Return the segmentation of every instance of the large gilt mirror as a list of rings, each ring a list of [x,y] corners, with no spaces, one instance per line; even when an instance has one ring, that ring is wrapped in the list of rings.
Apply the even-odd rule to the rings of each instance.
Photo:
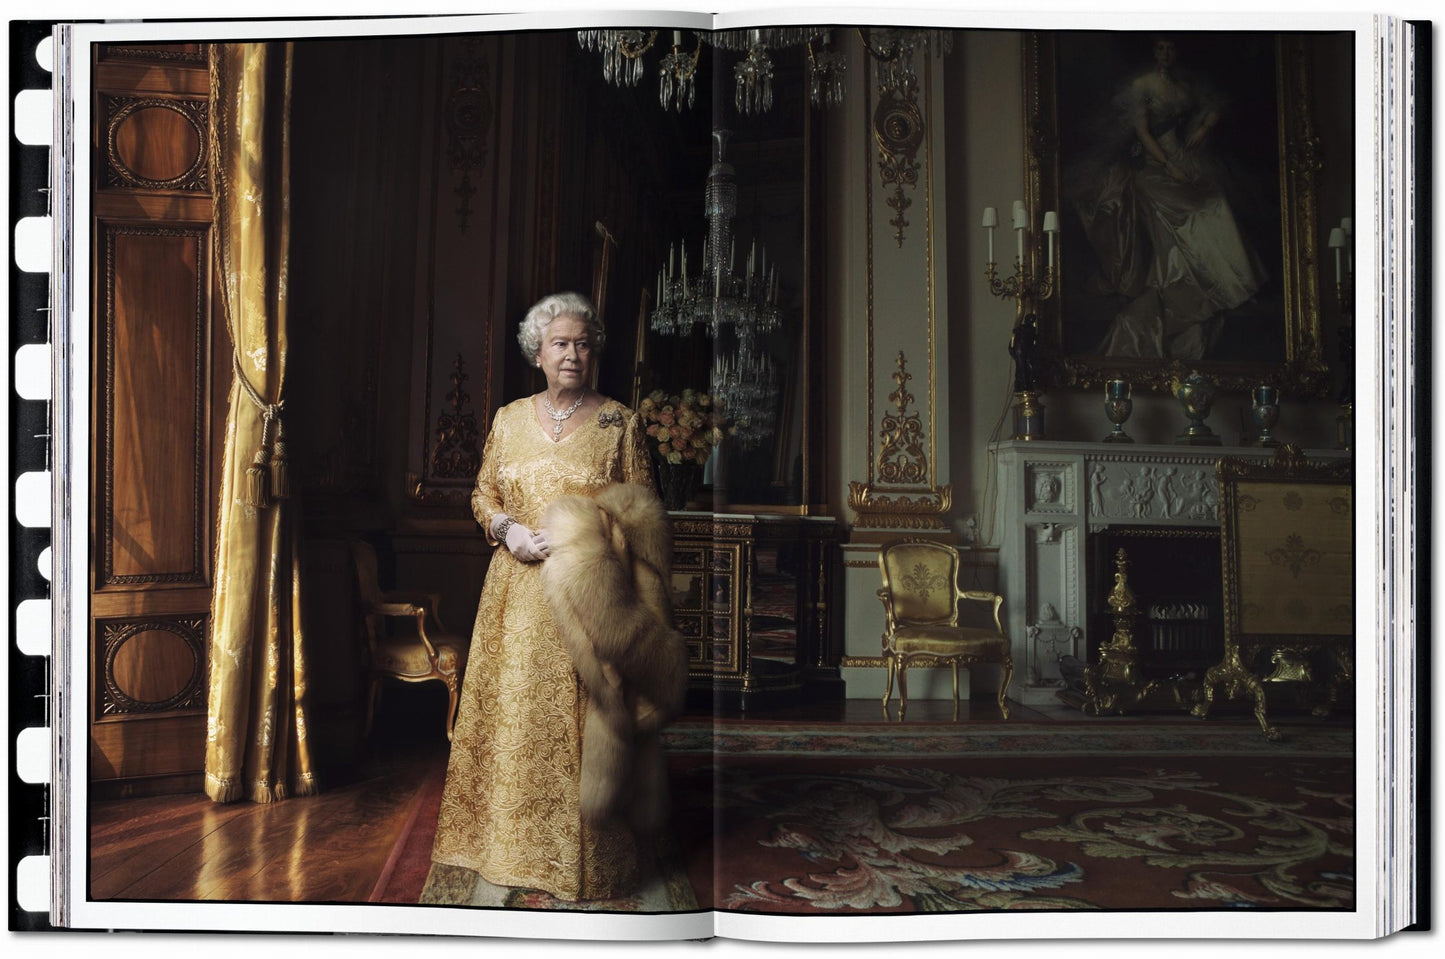
[[[593,283],[602,293],[610,340],[602,374],[618,397],[636,406],[657,390],[670,397],[690,389],[718,400],[726,433],[707,461],[693,507],[736,512],[806,512],[823,498],[817,469],[818,415],[808,401],[821,367],[821,343],[813,331],[819,307],[809,248],[818,228],[821,164],[810,161],[810,143],[818,142],[821,113],[809,103],[804,51],[775,55],[771,106],[765,110],[738,110],[732,79],[739,55],[715,44],[703,44],[698,55],[692,106],[674,110],[659,104],[658,78],[650,74],[634,88],[605,82],[597,57],[574,42],[567,54],[588,102],[605,115],[628,118],[623,123],[589,124],[601,141],[590,149],[606,154],[606,161],[647,169],[653,183],[633,214],[630,236],[606,223],[610,197],[604,189],[574,205],[563,204],[558,223],[563,235],[595,234],[589,265],[603,275]]]

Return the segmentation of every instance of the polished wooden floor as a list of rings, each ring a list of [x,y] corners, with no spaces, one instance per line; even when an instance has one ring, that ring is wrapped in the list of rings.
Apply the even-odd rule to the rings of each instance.
[[[111,800],[92,804],[90,812],[91,851],[90,888],[93,899],[368,902],[428,776],[446,764],[445,740],[419,748],[379,751],[358,774],[335,783],[319,795],[266,804],[243,802],[221,805],[199,794]]]
[[[448,747],[439,721],[444,701],[402,688],[396,701],[384,702],[368,757],[357,769],[331,780],[321,794],[268,804],[215,804],[200,793],[92,802],[90,809],[90,891],[93,899],[355,902],[367,902],[388,868],[388,860],[416,807],[423,784],[444,769]],[[776,722],[873,724],[886,722],[879,701],[868,699],[772,710],[747,717]],[[1130,722],[1127,717],[1087,718],[1067,705],[1028,707],[1013,702],[1008,723]],[[907,723],[952,723],[952,702],[922,700],[909,703]],[[1005,722],[993,701],[961,703],[959,722]],[[396,730],[432,729],[421,741],[399,736]],[[735,714],[718,720],[726,723],[746,721]],[[706,721],[708,713],[689,716],[692,721]],[[1150,715],[1152,721],[1167,720],[1168,716]],[[898,721],[895,702],[891,721]]]

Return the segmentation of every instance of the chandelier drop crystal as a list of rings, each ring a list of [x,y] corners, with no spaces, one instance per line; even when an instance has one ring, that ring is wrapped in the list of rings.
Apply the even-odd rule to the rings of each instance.
[[[680,113],[685,105],[690,109],[695,103],[695,76],[703,44],[699,42],[695,51],[690,55],[681,49],[681,31],[674,31],[674,40],[670,51],[659,63],[659,101],[664,110],[670,109]]]
[[[738,191],[734,169],[724,158],[730,131],[718,129],[713,132],[715,150],[704,191],[704,211],[709,225],[696,271],[690,269],[686,242],[671,245],[666,263],[657,273],[655,306],[650,316],[650,329],[666,335],[689,336],[700,325],[715,339],[735,342],[735,349],[717,349],[711,376],[713,390],[741,446],[755,446],[773,431],[776,414],[777,376],[761,339],[781,326],[781,314],[778,307],[779,279],[776,263],[769,263],[766,248],[754,239],[740,265],[732,226],[737,212]]]
[[[772,80],[774,73],[773,63],[761,45],[752,48],[746,57],[735,66],[734,72],[736,80],[734,103],[735,109],[744,116],[764,113],[771,109],[773,102]]]
[[[806,26],[716,31],[672,31],[672,42],[658,62],[659,100],[664,109],[679,111],[695,102],[694,77],[704,44],[742,56],[734,67],[734,105],[740,114],[750,116],[768,112],[773,104],[774,63],[769,53],[799,47],[806,48],[809,97],[815,106],[836,106],[843,102],[848,62],[844,53],[832,46],[832,28]],[[932,44],[939,56],[952,51],[952,34],[947,30],[884,28],[858,28],[866,52],[879,63],[879,82],[883,92],[909,90],[915,82],[913,61],[916,53]],[[657,46],[658,30],[624,29],[578,30],[578,42],[585,51],[603,53],[603,79],[617,86],[636,86],[644,72],[644,56]],[[696,47],[688,54],[682,41],[684,33],[691,33]]]
[[[808,45],[809,65],[809,89],[811,102],[816,106],[837,106],[843,102],[846,85],[847,60],[844,54],[831,48],[830,40],[826,35],[817,50],[810,41]]]

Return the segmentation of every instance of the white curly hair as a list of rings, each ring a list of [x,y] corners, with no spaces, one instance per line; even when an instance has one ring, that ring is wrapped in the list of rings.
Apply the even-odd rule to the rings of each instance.
[[[595,310],[587,296],[572,292],[564,292],[546,296],[530,308],[519,325],[517,339],[525,357],[535,368],[540,365],[539,356],[545,329],[557,317],[565,315],[575,316],[584,321],[591,336],[593,350],[601,350],[605,340],[605,330],[597,318]]]

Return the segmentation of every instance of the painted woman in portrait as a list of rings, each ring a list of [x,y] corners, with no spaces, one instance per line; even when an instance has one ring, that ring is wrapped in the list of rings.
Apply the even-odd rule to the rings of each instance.
[[[1265,264],[1239,222],[1227,156],[1217,149],[1215,130],[1229,108],[1222,95],[1201,76],[1176,67],[1175,42],[1161,37],[1154,42],[1154,65],[1118,87],[1096,131],[1092,147],[1067,175],[1065,194],[1078,216],[1097,261],[1097,274],[1088,281],[1093,294],[1114,297],[1121,305],[1093,354],[1113,357],[1207,359],[1223,327],[1222,314],[1249,302],[1268,280]]]

